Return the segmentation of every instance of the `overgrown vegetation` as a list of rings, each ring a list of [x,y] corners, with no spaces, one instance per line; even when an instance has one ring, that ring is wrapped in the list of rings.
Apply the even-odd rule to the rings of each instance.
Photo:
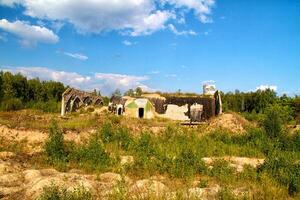
[[[42,110],[46,112],[59,112],[61,96],[65,89],[64,85],[62,83],[53,81],[41,81],[38,79],[32,79],[28,80],[27,78],[20,74],[13,74],[9,72],[4,72],[0,71],[0,110],[5,111],[11,111],[18,110],[24,108],[30,108]]]
[[[36,200],[84,200],[92,200],[92,193],[82,186],[80,186],[71,191],[64,187],[60,187],[53,184],[49,186],[44,188],[43,187],[43,191],[39,198]]]
[[[243,113],[243,114],[247,119],[262,122],[265,114],[272,107],[276,106],[280,111],[281,115],[284,115],[284,122],[290,122],[294,121],[299,124],[300,114],[300,96],[290,97],[286,95],[279,96],[272,90],[268,89],[266,90],[259,90],[255,92],[249,92],[245,93],[237,90],[234,92],[222,93],[223,109],[226,111],[231,111]]]
[[[61,132],[57,126],[53,125],[50,131],[50,138],[45,147],[46,155],[52,160],[58,161],[51,164],[62,166],[61,161],[68,168],[76,167],[84,170],[98,172],[120,170],[120,165],[118,159],[118,155],[132,155],[134,158],[134,164],[124,166],[121,172],[133,176],[142,177],[160,174],[165,175],[171,179],[179,179],[187,181],[196,176],[204,176],[216,181],[224,186],[236,186],[243,185],[249,187],[259,187],[264,184],[268,184],[272,189],[273,195],[269,194],[270,199],[278,195],[283,198],[299,196],[300,170],[299,164],[300,156],[300,133],[288,135],[283,125],[283,117],[276,107],[270,107],[267,111],[261,128],[252,128],[248,130],[246,134],[229,134],[220,130],[210,134],[200,135],[197,129],[191,129],[172,125],[163,130],[160,134],[156,135],[148,131],[144,131],[138,136],[134,136],[130,131],[113,118],[104,122],[100,127],[97,132],[86,141],[81,144],[76,144],[63,141]],[[212,168],[207,168],[202,159],[204,157],[221,157],[223,156],[239,156],[248,157],[265,158],[266,162],[262,166],[257,169],[246,167],[242,173],[237,173],[227,162],[220,160],[214,163]],[[224,189],[219,195],[225,197],[231,193]],[[264,193],[267,191],[260,190],[256,192]],[[278,191],[274,193],[273,189]]]

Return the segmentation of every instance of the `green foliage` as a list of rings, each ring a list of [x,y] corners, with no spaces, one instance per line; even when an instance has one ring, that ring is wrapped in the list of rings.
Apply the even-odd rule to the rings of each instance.
[[[52,185],[43,188],[43,191],[38,200],[84,200],[92,200],[92,196],[91,192],[82,186],[80,186],[71,191],[67,190],[67,188],[62,188],[53,184],[50,184]]]
[[[212,169],[209,170],[208,173],[211,176],[218,178],[220,181],[225,182],[229,180],[232,176],[233,178],[234,170],[232,167],[230,167],[228,162],[221,159],[218,160],[214,161],[213,166],[212,164]]]
[[[223,188],[221,188],[221,189],[218,193],[218,199],[221,200],[236,200],[237,198],[234,194],[232,190],[227,187]]]
[[[114,136],[115,134],[111,123],[107,122],[103,124],[100,130],[100,137],[103,142],[106,143],[112,142],[114,140]]]
[[[26,106],[30,108],[38,110],[42,110],[44,112],[59,113],[61,108],[61,103],[56,101],[56,100],[53,99],[45,102],[43,101],[36,101],[38,102],[33,101],[29,102]]]
[[[44,149],[47,156],[49,157],[50,161],[54,161],[54,162],[58,161],[62,161],[66,160],[67,152],[66,154],[64,142],[64,137],[62,132],[58,127],[56,122],[52,122],[50,127],[49,130],[49,136],[46,142],[45,141]]]
[[[87,169],[92,170],[98,170],[100,171],[104,169],[109,166],[110,166],[111,162],[111,160],[108,154],[105,150],[103,145],[99,138],[98,139],[97,135],[91,137],[87,143],[76,148],[71,152],[70,157],[73,161],[74,160],[79,163],[79,165]]]
[[[9,72],[0,72],[0,97],[1,109],[6,111],[11,110],[16,110],[28,107],[37,109],[41,109],[47,112],[57,111],[58,107],[58,103],[61,99],[62,93],[66,90],[63,84],[59,82],[49,81],[42,81],[42,82],[38,79],[33,79],[29,80],[25,77],[20,74],[13,74]]]
[[[294,195],[295,193],[300,192],[300,165],[291,157],[286,154],[283,154],[279,151],[275,151],[272,153],[270,153],[262,167],[260,169],[261,173],[265,171],[273,177],[281,184],[287,187],[290,195]]]
[[[279,106],[272,106],[274,107],[270,107],[266,112],[266,116],[264,121],[263,122],[263,126],[265,130],[269,137],[274,138],[278,137],[280,134],[282,130],[282,127],[283,121],[280,113],[281,111]]]
[[[7,99],[2,101],[1,104],[1,110],[6,111],[15,111],[23,108],[23,105],[21,100],[17,98],[10,98],[12,99]]]

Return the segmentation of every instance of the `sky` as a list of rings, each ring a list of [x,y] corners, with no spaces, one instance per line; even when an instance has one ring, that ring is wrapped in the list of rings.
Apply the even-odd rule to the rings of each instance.
[[[42,80],[51,80],[60,81],[67,85],[84,90],[100,90],[102,94],[108,95],[118,88],[123,92],[131,88],[141,87],[147,91],[162,91],[171,92],[178,91],[202,93],[202,84],[207,81],[214,81],[218,89],[226,92],[238,89],[246,92],[269,88],[275,89],[279,95],[284,93],[291,95],[300,94],[300,0],[294,0],[135,0],[0,0],[0,70],[23,74],[30,78],[38,77]]]

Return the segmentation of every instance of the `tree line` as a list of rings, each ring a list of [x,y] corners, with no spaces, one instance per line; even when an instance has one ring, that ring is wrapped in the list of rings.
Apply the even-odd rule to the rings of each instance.
[[[62,95],[66,88],[61,82],[51,81],[41,81],[37,78],[33,79],[28,79],[24,76],[19,73],[17,74],[13,74],[10,72],[6,72],[0,71],[0,109],[5,111],[12,110],[16,110],[26,108],[34,108],[39,109],[50,112],[54,112],[59,111],[60,107],[60,102]]]
[[[289,118],[295,118],[300,121],[300,96],[291,97],[286,95],[278,96],[275,91],[268,89],[266,90],[258,90],[254,92],[241,92],[237,90],[234,92],[222,93],[223,110],[227,111],[231,111],[243,113],[248,113],[253,115],[258,114],[263,114],[267,111],[272,107],[277,106],[281,111],[281,113],[286,115],[286,119],[289,120]]]

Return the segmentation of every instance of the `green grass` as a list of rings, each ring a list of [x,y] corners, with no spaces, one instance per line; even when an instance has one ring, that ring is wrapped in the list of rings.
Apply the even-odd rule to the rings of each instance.
[[[299,196],[300,174],[300,168],[296,161],[300,159],[300,149],[298,149],[299,135],[287,135],[283,132],[279,138],[268,137],[268,134],[261,128],[255,128],[249,129],[247,133],[242,135],[238,135],[230,134],[219,131],[212,133],[203,135],[199,134],[197,129],[191,129],[173,125],[168,127],[159,134],[155,135],[150,131],[144,131],[137,136],[131,133],[129,129],[121,125],[121,123],[113,118],[108,120],[99,127],[96,133],[87,140],[81,144],[75,144],[71,142],[64,142],[61,137],[59,128],[54,126],[50,131],[50,135],[55,136],[54,132],[59,134],[59,137],[54,137],[53,144],[50,149],[55,153],[45,154],[49,157],[58,158],[52,164],[59,169],[78,168],[90,172],[95,172],[112,171],[121,172],[127,175],[139,178],[143,178],[159,174],[166,176],[171,180],[176,179],[186,182],[192,181],[196,176],[207,177],[207,182],[201,185],[208,185],[212,182],[216,182],[226,189],[220,193],[220,199],[230,199],[231,193],[225,188],[234,188],[243,186],[254,192],[255,194],[250,193],[246,199],[253,199],[252,197],[259,193],[267,198],[273,198],[277,195],[279,199]],[[219,160],[213,163],[213,168],[207,168],[201,158],[212,156],[216,157],[229,156],[238,156],[247,157],[266,158],[266,163],[258,169],[254,169],[249,166],[241,173],[236,173],[234,169],[230,167],[227,161]],[[135,158],[132,165],[120,168],[118,157],[120,155],[131,155]],[[260,188],[265,184],[271,186],[268,190],[264,191]],[[266,191],[273,193],[271,194],[265,194]]]

